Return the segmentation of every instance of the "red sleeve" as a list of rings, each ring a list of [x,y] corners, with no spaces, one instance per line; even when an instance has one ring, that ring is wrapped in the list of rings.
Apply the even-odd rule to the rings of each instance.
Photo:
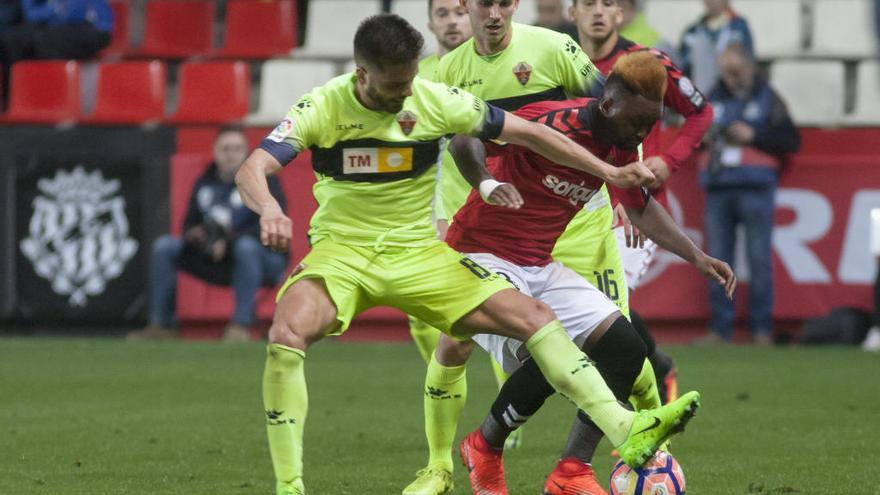
[[[646,207],[651,194],[645,189],[641,187],[632,187],[624,189],[619,188],[610,184],[607,184],[612,206],[614,206],[618,203],[622,204],[624,207],[642,209]]]
[[[577,113],[576,109],[585,106],[589,100],[585,98],[575,100],[547,101],[536,102],[526,105],[512,112],[517,116],[525,120],[529,120],[546,125],[560,132],[565,133],[565,125],[573,126]],[[534,152],[520,146],[492,141],[486,141],[487,156],[496,157],[521,151]],[[560,125],[560,110],[570,110],[568,119]]]
[[[664,99],[666,106],[683,116],[685,120],[676,139],[664,150],[660,151],[658,125],[645,141],[644,149],[646,157],[660,155],[669,166],[671,172],[677,171],[681,166],[700,145],[704,135],[711,126],[713,115],[712,107],[708,101],[667,55],[655,49],[650,50],[660,59],[667,71],[668,79],[668,84]]]

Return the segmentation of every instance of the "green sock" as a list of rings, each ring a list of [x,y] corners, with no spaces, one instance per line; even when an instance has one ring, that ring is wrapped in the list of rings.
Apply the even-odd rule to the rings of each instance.
[[[592,361],[573,343],[559,321],[555,320],[538,331],[525,344],[549,383],[560,393],[564,395],[572,401],[589,416],[615,446],[624,442],[628,436],[634,414],[619,404]]]
[[[441,334],[440,330],[433,327],[423,321],[408,315],[409,326],[411,335],[421,355],[426,363],[430,363],[431,358],[437,346]]]
[[[660,407],[661,402],[653,368],[649,360],[645,359],[642,370],[635,380],[629,400],[636,410],[650,409]]]
[[[267,356],[263,379],[263,399],[267,420],[267,429],[270,449],[276,480],[281,484],[300,484],[303,474],[303,432],[308,406],[308,399],[304,371],[305,352],[279,344],[270,344],[267,348]]]
[[[451,472],[453,468],[452,450],[459,418],[467,398],[466,366],[446,367],[440,364],[432,353],[427,369],[424,400],[425,428],[429,449],[429,459],[428,466],[445,469]]]

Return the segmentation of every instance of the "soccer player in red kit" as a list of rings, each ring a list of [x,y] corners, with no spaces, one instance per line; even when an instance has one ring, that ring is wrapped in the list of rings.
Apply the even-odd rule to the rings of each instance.
[[[466,179],[486,197],[494,188],[514,186],[519,196],[502,206],[488,204],[474,191],[455,218],[446,241],[485,268],[506,277],[519,290],[551,305],[571,338],[587,353],[616,397],[626,402],[646,355],[643,341],[620,311],[601,291],[551,257],[552,248],[574,215],[597,193],[603,182],[591,176],[567,169],[522,147],[488,144],[489,152],[502,158],[489,172],[484,166],[485,148],[455,138],[449,146]],[[517,115],[549,126],[613,164],[623,166],[637,159],[637,148],[661,116],[666,82],[666,70],[652,54],[640,53],[620,59],[608,78],[602,98],[533,103],[518,110]],[[469,470],[474,494],[507,494],[501,458],[505,438],[537,411],[553,391],[523,347],[514,340],[479,334],[472,339],[494,356],[511,375],[480,428],[467,436],[461,446],[462,457]],[[701,252],[681,231],[645,189],[633,188],[614,191],[635,225],[662,246],[692,263],[706,276],[733,291],[736,280],[728,265]],[[452,362],[457,357],[463,364],[473,346],[442,336],[437,352]]]
[[[661,145],[659,124],[655,125],[643,144],[643,154],[646,165],[655,173],[658,181],[650,187],[653,198],[668,209],[666,182],[670,175],[679,169],[699,146],[704,135],[712,125],[713,113],[708,101],[664,52],[630,41],[619,34],[618,27],[623,19],[623,13],[618,0],[574,0],[569,11],[578,29],[580,45],[601,72],[606,76],[618,58],[627,53],[646,52],[653,54],[667,70],[668,82],[663,104],[682,117],[683,122],[674,140],[666,146]],[[677,395],[676,374],[672,359],[656,349],[656,344],[639,316],[631,308],[630,315],[633,323],[648,345],[648,357],[658,381],[660,396],[664,402]],[[649,240],[642,246],[627,246],[624,224],[615,228],[629,290],[635,290],[650,264],[657,245]],[[579,257],[576,250],[583,244],[583,239],[565,235],[554,251],[554,256],[571,267],[578,268]],[[619,206],[615,211],[620,214]]]

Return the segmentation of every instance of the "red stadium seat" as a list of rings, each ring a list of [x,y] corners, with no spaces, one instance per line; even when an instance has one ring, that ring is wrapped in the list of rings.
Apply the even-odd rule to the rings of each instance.
[[[225,38],[224,47],[216,54],[223,57],[240,58],[269,58],[288,55],[294,46],[296,35],[296,12],[293,0],[264,1],[244,0],[230,0],[227,4],[225,20]]]
[[[212,51],[213,37],[214,5],[213,1],[195,0],[154,0],[146,3],[146,16],[143,43],[138,54],[147,57],[172,58],[185,58],[198,55],[207,55]]]
[[[231,62],[184,63],[180,69],[178,90],[179,102],[176,113],[168,120],[175,124],[218,124],[239,121],[247,114],[250,89],[250,71],[247,62]]]
[[[166,65],[159,61],[135,61],[131,62],[111,63],[100,64],[98,72],[95,112],[85,120],[89,123],[120,124],[136,124],[162,120],[164,115],[166,86]]]
[[[11,70],[10,98],[8,111],[4,117],[4,121],[20,123],[62,123],[75,121],[81,117],[80,88],[80,65],[74,61],[28,61],[16,63]]]
[[[125,1],[111,1],[110,5],[113,12],[113,27],[110,44],[99,53],[100,58],[116,58],[121,57],[129,51],[129,4]]]

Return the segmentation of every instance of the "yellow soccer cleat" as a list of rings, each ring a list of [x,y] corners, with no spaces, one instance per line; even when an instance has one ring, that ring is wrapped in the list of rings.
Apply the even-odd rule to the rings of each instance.
[[[697,409],[700,405],[700,396],[698,392],[692,391],[683,395],[678,399],[658,408],[645,410],[637,412],[630,430],[629,436],[617,449],[621,459],[628,465],[634,467],[639,467],[646,463],[661,446],[668,441],[670,437],[683,431],[688,422],[695,414]]]
[[[402,495],[444,495],[452,492],[454,486],[451,472],[445,469],[428,467],[418,471],[415,480],[403,490]]]

